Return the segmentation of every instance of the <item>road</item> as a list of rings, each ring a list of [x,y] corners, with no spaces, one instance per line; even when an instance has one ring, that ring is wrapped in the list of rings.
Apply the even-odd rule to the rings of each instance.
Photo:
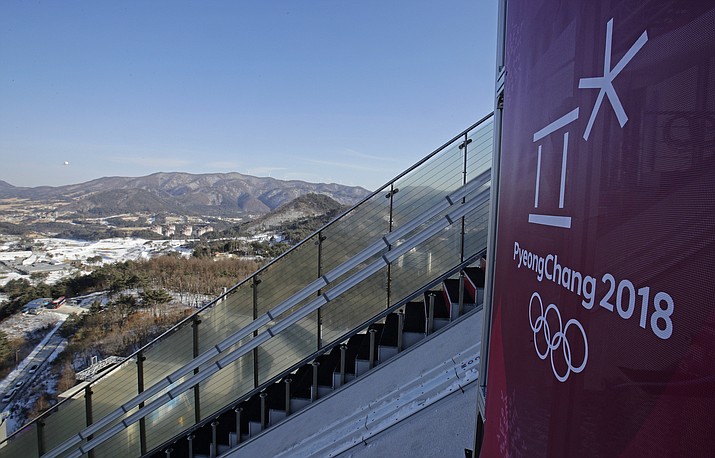
[[[4,398],[0,398],[0,411],[6,410],[8,406],[20,398],[34,377],[36,377],[44,368],[46,362],[59,346],[63,343],[64,339],[56,333],[65,320],[63,318],[45,337],[25,359],[21,362],[19,366],[6,377],[0,384],[0,392]],[[4,400],[8,393],[15,388],[9,400]],[[17,384],[20,382],[22,382],[18,388]]]

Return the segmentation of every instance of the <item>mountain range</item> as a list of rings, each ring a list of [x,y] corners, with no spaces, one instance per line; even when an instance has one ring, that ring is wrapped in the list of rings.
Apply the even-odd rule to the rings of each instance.
[[[319,194],[327,196],[343,205],[352,205],[371,193],[367,189],[336,184],[311,183],[295,180],[286,181],[267,177],[258,177],[236,173],[193,174],[178,172],[162,172],[140,177],[105,177],[78,184],[53,187],[48,186],[34,187],[17,187],[0,180],[0,199],[16,198],[39,202],[53,202],[57,211],[66,211],[88,216],[105,216],[117,214],[142,212],[191,214],[208,216],[217,215],[263,215],[305,194]]]

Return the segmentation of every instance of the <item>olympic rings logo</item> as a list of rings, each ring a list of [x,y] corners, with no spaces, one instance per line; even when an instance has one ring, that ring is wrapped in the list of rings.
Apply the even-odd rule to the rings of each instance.
[[[563,382],[567,380],[571,372],[579,373],[585,368],[588,358],[588,343],[585,331],[580,322],[574,319],[570,319],[564,328],[560,313],[556,305],[552,303],[544,310],[543,303],[538,292],[534,292],[531,297],[529,305],[529,317],[531,328],[534,334],[534,345],[537,355],[543,360],[550,356],[552,370],[558,381]],[[583,338],[585,352],[581,364],[575,367],[572,360],[571,346],[566,336],[568,329],[572,326],[577,327]],[[562,375],[558,373],[554,363],[554,352],[561,347],[567,368],[565,374]],[[551,330],[547,321],[547,317],[552,310],[555,314],[558,320],[558,331],[552,335]],[[536,320],[532,322],[532,307],[534,303],[534,298],[538,300],[540,310],[540,314]],[[542,331],[547,347],[542,351],[539,347],[537,340],[537,335]]]

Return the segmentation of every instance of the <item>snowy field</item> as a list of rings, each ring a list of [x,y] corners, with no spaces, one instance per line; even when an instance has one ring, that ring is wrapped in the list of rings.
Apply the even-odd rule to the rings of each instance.
[[[113,238],[96,241],[81,241],[65,239],[47,238],[42,238],[35,241],[44,245],[45,258],[50,258],[52,262],[67,262],[75,260],[83,261],[96,256],[102,256],[102,263],[111,263],[130,260],[148,259],[155,255],[174,251],[186,256],[191,256],[191,250],[181,247],[188,241],[184,240],[149,240],[138,238]]]
[[[66,319],[67,315],[47,310],[44,310],[36,315],[16,314],[3,321],[0,325],[0,329],[6,334],[8,338],[19,338],[26,337],[27,334],[34,332],[46,327],[50,327],[56,325],[57,323]]]
[[[20,241],[19,237],[2,235],[0,243],[0,286],[4,286],[9,281],[22,278],[32,281],[32,274],[41,274],[41,281],[52,284],[64,278],[83,271],[74,265],[81,264],[91,266],[134,260],[146,260],[155,256],[175,252],[184,257],[191,257],[193,250],[183,246],[196,239],[162,240],[151,240],[139,238],[112,238],[95,241],[88,241],[54,238],[37,238],[32,240],[32,250],[17,250],[16,246]],[[281,234],[273,232],[263,232],[235,239],[245,242],[280,242],[285,239]],[[248,255],[246,259],[259,259]]]
[[[113,238],[96,241],[84,241],[54,238],[39,238],[33,240],[33,251],[13,251],[12,249],[16,241],[11,239],[0,245],[0,260],[3,264],[0,270],[0,286],[5,285],[8,281],[21,278],[30,279],[30,274],[40,272],[46,275],[43,281],[50,284],[80,271],[69,264],[79,262],[92,265],[107,264],[129,260],[145,260],[157,255],[176,252],[185,257],[190,257],[192,250],[181,246],[187,243],[187,240],[150,240],[138,238]],[[93,261],[97,256],[101,257],[101,261]]]

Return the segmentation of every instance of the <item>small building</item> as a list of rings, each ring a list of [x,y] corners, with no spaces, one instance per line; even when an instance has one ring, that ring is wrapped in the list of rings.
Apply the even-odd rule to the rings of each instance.
[[[46,307],[52,302],[52,298],[38,298],[31,301],[24,305],[22,311],[23,313],[36,314],[39,309]]]

